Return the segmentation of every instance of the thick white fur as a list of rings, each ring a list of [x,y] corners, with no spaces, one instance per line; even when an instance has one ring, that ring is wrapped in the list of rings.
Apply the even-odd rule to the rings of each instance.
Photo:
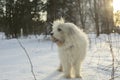
[[[59,40],[63,42],[64,43],[60,46],[58,46],[59,55],[60,61],[62,65],[64,73],[66,78],[71,78],[71,69],[73,68],[75,74],[74,74],[76,78],[81,77],[80,74],[80,70],[81,64],[84,59],[86,55],[86,51],[88,44],[88,39],[85,33],[81,30],[75,25],[72,23],[65,23],[63,19],[61,20],[54,21],[53,26],[53,36]],[[59,28],[63,31],[58,31],[58,29]]]

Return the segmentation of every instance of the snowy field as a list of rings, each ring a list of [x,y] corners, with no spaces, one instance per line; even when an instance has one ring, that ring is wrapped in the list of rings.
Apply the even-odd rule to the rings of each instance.
[[[84,62],[83,63],[81,72],[82,78],[83,79],[74,79],[76,78],[70,79],[66,79],[63,77],[63,73],[57,71],[56,69],[58,68],[59,64],[59,62],[57,50],[57,46],[47,39],[45,39],[41,36],[38,36],[36,39],[35,36],[30,36],[27,38],[20,38],[19,40],[22,44],[29,54],[30,57],[33,64],[34,72],[37,79],[38,80],[108,80],[111,78],[112,70],[112,58],[109,45],[109,39],[112,45],[112,49],[114,54],[115,63],[114,61],[114,74],[115,79],[113,80],[120,80],[120,35],[118,34],[112,34],[110,38],[110,40],[107,35],[100,35],[100,37],[96,38],[97,37],[93,34],[92,34],[90,35],[89,36],[90,40],[90,44],[86,58]],[[29,61],[24,51],[19,44],[17,40],[18,39],[10,39],[8,40],[4,38],[4,34],[2,33],[0,33],[0,80],[34,80],[33,76],[31,72],[31,69]]]

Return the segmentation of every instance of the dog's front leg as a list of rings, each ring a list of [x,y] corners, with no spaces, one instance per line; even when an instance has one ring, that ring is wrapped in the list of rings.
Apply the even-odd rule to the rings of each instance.
[[[64,72],[65,78],[71,78],[71,65],[68,63],[63,63],[63,67],[62,65],[63,69]]]
[[[74,63],[73,68],[75,72],[75,78],[81,78],[80,71],[81,63],[79,62],[75,64]]]

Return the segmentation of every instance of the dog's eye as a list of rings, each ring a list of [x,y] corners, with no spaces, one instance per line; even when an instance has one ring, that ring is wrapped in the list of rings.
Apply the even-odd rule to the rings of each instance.
[[[58,30],[59,32],[62,31],[59,27]]]

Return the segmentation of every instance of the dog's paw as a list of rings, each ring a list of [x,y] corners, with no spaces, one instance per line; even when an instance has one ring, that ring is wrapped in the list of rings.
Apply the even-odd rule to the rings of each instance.
[[[68,79],[72,78],[71,77],[71,75],[65,75],[64,77]]]
[[[76,75],[75,78],[82,78],[80,75]]]
[[[63,72],[63,69],[62,68],[58,68],[57,71],[62,72]]]
[[[63,72],[63,68],[61,64],[60,65],[58,69],[57,69],[59,72]]]
[[[71,76],[65,76],[66,79],[71,79]]]

